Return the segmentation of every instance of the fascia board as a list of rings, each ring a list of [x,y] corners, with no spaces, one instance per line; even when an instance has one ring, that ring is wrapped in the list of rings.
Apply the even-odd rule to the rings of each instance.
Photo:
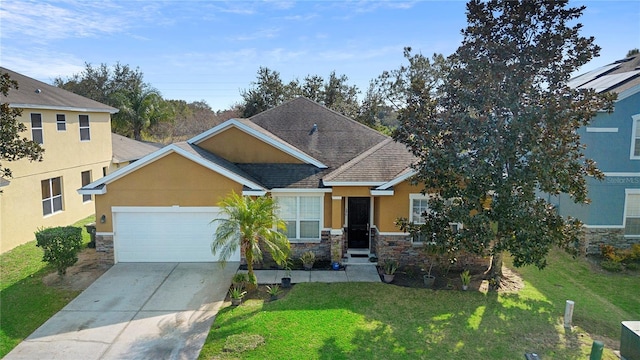
[[[82,188],[87,189],[95,188],[101,185],[105,185],[122,177],[163,157],[172,153],[176,153],[188,159],[222,175],[243,185],[255,190],[264,190],[261,186],[230,171],[206,160],[201,158],[199,158],[173,144],[171,144],[152,153],[131,164],[116,171]]]
[[[417,173],[415,170],[412,170],[407,173],[397,177],[388,182],[381,185],[374,190],[385,190],[402,182],[405,181],[413,176]]]

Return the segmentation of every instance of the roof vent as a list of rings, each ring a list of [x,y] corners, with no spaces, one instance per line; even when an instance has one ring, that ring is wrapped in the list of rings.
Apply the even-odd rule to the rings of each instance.
[[[317,124],[314,123],[312,128],[309,133],[309,135],[310,135],[314,134],[317,130],[318,129]]]
[[[40,92],[41,94],[41,88],[40,90],[39,88],[35,90],[35,93],[39,94]]]

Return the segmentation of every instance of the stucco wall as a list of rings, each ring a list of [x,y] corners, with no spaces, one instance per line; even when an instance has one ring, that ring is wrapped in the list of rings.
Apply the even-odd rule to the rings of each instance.
[[[200,165],[176,153],[172,153],[145,166],[107,185],[107,194],[96,196],[96,217],[100,218],[102,214],[106,214],[106,223],[97,223],[97,232],[112,232],[112,220],[111,207],[116,206],[171,206],[176,205],[184,207],[189,206],[218,206],[218,203],[232,191],[242,194],[242,185]]]
[[[27,131],[20,135],[31,139],[31,127],[30,116],[32,112],[42,114],[44,158],[42,162],[30,162],[25,159],[5,164],[13,171],[10,185],[1,188],[0,199],[0,253],[8,251],[16,246],[34,239],[34,232],[40,228],[69,225],[94,213],[94,202],[83,202],[82,196],[76,192],[82,186],[81,171],[91,171],[92,181],[102,178],[103,167],[108,167],[111,160],[111,140],[110,117],[109,113],[93,113],[66,111],[37,110],[24,109],[20,119],[27,127]],[[63,211],[44,216],[42,206],[41,181],[62,176]],[[88,114],[90,125],[90,141],[80,141],[78,114]],[[57,131],[56,114],[65,114],[66,122],[66,131]]]
[[[304,162],[268,144],[263,142],[248,134],[236,128],[231,127],[216,135],[197,144],[200,147],[215,154],[235,163],[291,163],[300,164]]]

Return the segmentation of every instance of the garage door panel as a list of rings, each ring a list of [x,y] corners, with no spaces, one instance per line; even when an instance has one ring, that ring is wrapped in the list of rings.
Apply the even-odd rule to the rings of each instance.
[[[138,211],[123,209],[119,212],[114,211],[114,245],[117,262],[208,262],[219,261],[218,257],[212,254],[210,248],[217,225],[210,223],[214,219],[220,217],[218,210],[197,211],[197,208],[172,208],[164,208],[142,209]],[[240,261],[239,250],[228,261]]]

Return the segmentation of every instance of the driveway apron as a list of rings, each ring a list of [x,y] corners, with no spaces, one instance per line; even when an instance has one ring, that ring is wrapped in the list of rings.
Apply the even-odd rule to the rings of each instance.
[[[39,328],[6,356],[7,360],[24,359],[196,359],[206,339],[209,330],[230,286],[231,279],[240,264],[232,262],[222,268],[219,263],[120,263],[115,265],[76,298]]]

